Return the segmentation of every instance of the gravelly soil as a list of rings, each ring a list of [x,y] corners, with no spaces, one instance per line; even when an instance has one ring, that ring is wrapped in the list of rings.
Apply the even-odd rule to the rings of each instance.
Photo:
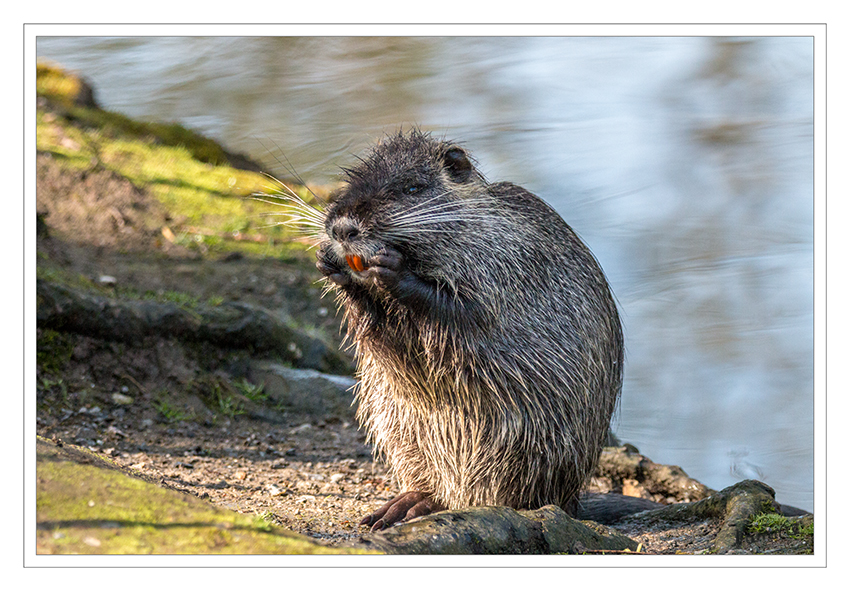
[[[158,480],[162,485],[208,499],[213,503],[243,513],[262,515],[267,520],[331,545],[355,545],[364,530],[356,524],[366,514],[392,496],[382,466],[373,462],[370,452],[356,426],[338,419],[322,420],[307,416],[286,416],[282,424],[273,424],[242,417],[228,418],[209,425],[186,421],[171,424],[141,416],[123,406],[83,406],[59,418],[39,417],[39,434],[87,447]]]

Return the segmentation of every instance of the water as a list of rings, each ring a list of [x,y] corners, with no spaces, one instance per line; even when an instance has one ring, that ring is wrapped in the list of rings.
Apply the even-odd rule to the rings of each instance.
[[[39,38],[37,54],[80,72],[92,82],[102,106],[139,118],[180,122],[248,154],[282,175],[282,154],[304,178],[319,183],[335,179],[337,170],[383,133],[410,122],[467,144],[489,180],[512,180],[549,201],[589,244],[605,269],[622,309],[627,341],[626,379],[615,431],[655,461],[680,465],[691,475],[717,490],[744,478],[759,478],[775,488],[780,502],[813,509],[813,41],[809,38],[355,38]]]

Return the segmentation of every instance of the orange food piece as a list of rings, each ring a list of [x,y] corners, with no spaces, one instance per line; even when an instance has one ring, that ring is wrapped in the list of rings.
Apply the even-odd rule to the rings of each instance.
[[[361,272],[365,270],[366,266],[361,256],[355,255],[346,255],[346,261],[350,268],[356,271]]]

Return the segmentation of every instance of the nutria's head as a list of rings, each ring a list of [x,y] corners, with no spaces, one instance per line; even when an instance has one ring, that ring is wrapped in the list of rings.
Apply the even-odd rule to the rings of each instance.
[[[365,262],[384,246],[391,246],[413,261],[422,252],[421,243],[434,240],[436,234],[444,235],[462,229],[462,224],[472,221],[469,207],[482,199],[480,188],[486,184],[467,152],[457,144],[433,139],[429,134],[414,130],[386,137],[355,167],[344,169],[345,184],[326,211],[324,228],[328,246],[338,259],[347,263],[355,280],[365,281]]]

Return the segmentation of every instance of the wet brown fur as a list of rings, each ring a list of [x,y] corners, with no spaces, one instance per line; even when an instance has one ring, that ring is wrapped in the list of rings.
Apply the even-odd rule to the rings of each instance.
[[[313,213],[320,265],[336,289],[358,365],[357,417],[402,490],[420,490],[448,508],[494,504],[524,509],[556,503],[573,514],[579,491],[594,469],[622,386],[623,338],[616,306],[603,273],[590,251],[554,210],[527,190],[509,183],[487,183],[464,148],[415,130],[387,137],[346,174],[346,184],[334,202],[318,216]],[[377,262],[388,249],[401,255],[401,276],[407,291],[381,279],[377,271],[357,273],[344,264],[346,253]]]

